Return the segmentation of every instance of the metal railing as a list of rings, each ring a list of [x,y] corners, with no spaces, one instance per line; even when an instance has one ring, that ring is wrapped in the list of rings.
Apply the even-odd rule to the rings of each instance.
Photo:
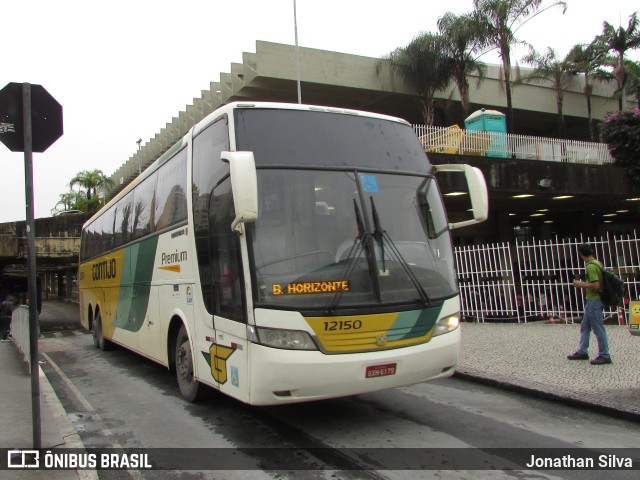
[[[476,321],[497,320],[523,322],[536,319],[557,319],[571,323],[581,320],[584,306],[584,292],[572,286],[574,274],[584,274],[584,263],[578,255],[578,245],[588,243],[594,247],[595,255],[606,268],[612,268],[625,282],[625,297],[630,300],[640,300],[640,239],[635,231],[632,235],[621,236],[605,236],[597,238],[558,239],[552,240],[479,245],[455,248],[456,265],[461,297],[461,314]],[[605,311],[606,316],[617,316],[620,323],[626,322],[625,313],[616,308],[610,308]]]
[[[414,130],[427,152],[488,156],[489,157],[508,158],[599,165],[612,164],[614,160],[609,151],[607,144],[600,143],[501,133],[497,132],[475,131],[461,129],[455,125],[451,127],[439,127],[420,125],[413,125]]]

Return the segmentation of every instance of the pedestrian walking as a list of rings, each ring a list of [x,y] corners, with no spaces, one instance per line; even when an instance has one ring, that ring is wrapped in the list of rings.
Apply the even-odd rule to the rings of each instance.
[[[600,365],[612,363],[609,352],[607,335],[604,326],[603,312],[604,306],[599,293],[602,282],[602,265],[594,256],[593,248],[588,244],[583,244],[578,247],[579,255],[585,263],[585,281],[574,277],[573,286],[585,290],[585,299],[584,314],[580,330],[580,338],[578,350],[566,357],[570,360],[589,360],[588,351],[591,331],[595,335],[598,346],[598,356],[589,362],[593,365]]]
[[[8,337],[10,334],[10,330],[12,314],[14,307],[13,296],[9,293],[3,302],[0,305],[0,316],[2,324],[2,342],[8,341]]]

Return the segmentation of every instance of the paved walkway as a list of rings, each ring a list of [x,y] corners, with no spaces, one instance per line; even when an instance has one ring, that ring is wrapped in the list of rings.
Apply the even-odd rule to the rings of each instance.
[[[487,324],[463,323],[461,357],[456,375],[540,396],[559,400],[640,421],[640,336],[632,336],[627,326],[607,325],[606,327],[613,364],[595,366],[586,361],[568,361],[565,356],[577,350],[579,337],[579,324],[553,324],[535,322],[524,324]],[[589,354],[593,358],[597,355],[597,343],[592,334]]]
[[[538,322],[526,324],[481,324],[463,323],[461,327],[462,337],[461,357],[456,375],[482,382],[542,397],[562,401],[640,422],[640,337],[631,336],[627,327],[606,326],[613,361],[611,365],[593,366],[587,361],[567,361],[566,355],[576,350],[579,336],[579,325],[548,324]],[[0,346],[0,403],[3,407],[0,411],[0,448],[28,448],[32,446],[31,380],[27,366],[22,361],[13,343],[4,341]],[[42,448],[82,448],[82,443],[42,370],[40,376],[41,394]],[[40,319],[45,333],[52,326],[73,324],[78,316],[77,305],[54,301],[45,301]],[[82,471],[0,471],[0,479],[8,478],[86,479],[96,472]],[[593,338],[589,354],[595,356],[596,344]]]

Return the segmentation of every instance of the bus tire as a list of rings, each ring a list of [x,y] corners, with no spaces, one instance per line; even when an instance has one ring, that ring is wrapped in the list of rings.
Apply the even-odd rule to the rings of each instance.
[[[103,351],[106,351],[110,349],[110,342],[104,338],[101,319],[101,315],[99,311],[98,311],[94,320],[93,325],[93,338],[95,347]]]
[[[186,329],[183,324],[178,332],[175,353],[175,367],[176,375],[181,394],[187,401],[195,403],[201,398],[203,387],[194,377],[194,362],[189,339]]]

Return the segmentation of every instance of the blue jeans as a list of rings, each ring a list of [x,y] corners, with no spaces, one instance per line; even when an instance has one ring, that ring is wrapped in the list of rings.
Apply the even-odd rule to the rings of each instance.
[[[587,354],[589,345],[591,331],[593,331],[598,343],[598,355],[606,358],[610,357],[607,337],[603,321],[603,315],[604,303],[599,299],[595,300],[590,300],[586,301],[583,319],[581,323],[580,334],[580,341],[578,353],[583,354]]]
[[[1,318],[2,322],[2,340],[6,340],[7,339],[10,328],[12,316],[4,316],[4,314]]]

